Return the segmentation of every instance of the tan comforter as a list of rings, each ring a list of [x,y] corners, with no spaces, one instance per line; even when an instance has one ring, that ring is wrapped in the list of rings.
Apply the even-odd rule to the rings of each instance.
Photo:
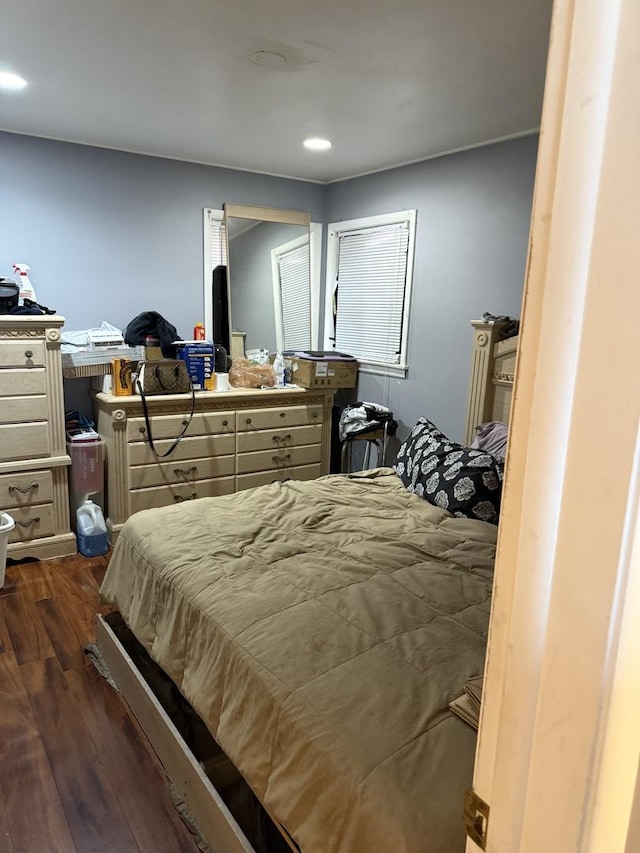
[[[136,514],[123,527],[102,588],[103,596],[117,607],[134,633],[183,692],[262,801],[308,853],[455,853],[464,849],[462,807],[464,790],[471,782],[476,733],[447,710],[448,702],[461,694],[465,680],[482,673],[497,528],[482,522],[454,518],[406,491],[393,471],[382,469],[367,476],[325,478],[312,482],[291,482]]]

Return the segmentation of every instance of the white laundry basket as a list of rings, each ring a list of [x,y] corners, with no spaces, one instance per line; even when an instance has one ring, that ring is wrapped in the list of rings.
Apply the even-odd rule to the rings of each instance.
[[[0,589],[4,586],[5,579],[6,559],[7,547],[9,535],[15,526],[15,521],[11,516],[4,512],[0,512]]]

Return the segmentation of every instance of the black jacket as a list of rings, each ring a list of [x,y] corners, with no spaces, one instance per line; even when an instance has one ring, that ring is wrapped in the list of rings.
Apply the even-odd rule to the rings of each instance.
[[[159,341],[164,358],[175,358],[175,347],[172,343],[178,340],[182,340],[178,334],[176,328],[158,313],[154,311],[149,311],[138,314],[128,325],[124,334],[125,343],[130,346],[137,346],[144,345],[146,336],[150,335],[156,337]]]

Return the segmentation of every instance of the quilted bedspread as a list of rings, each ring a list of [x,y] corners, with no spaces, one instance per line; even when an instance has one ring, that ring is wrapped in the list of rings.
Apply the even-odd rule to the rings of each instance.
[[[472,777],[476,733],[448,710],[448,703],[461,694],[466,680],[483,672],[497,528],[483,522],[456,518],[409,493],[389,468],[361,475],[325,477],[311,482],[291,482],[139,513],[129,519],[119,536],[102,588],[103,597],[118,608],[130,628],[189,701],[263,803],[307,853],[454,853],[464,850],[463,795]]]

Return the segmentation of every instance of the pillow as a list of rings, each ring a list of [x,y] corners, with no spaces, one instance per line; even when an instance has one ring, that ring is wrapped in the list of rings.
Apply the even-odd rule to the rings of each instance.
[[[408,490],[459,517],[467,517],[497,524],[499,515],[503,475],[504,471],[502,463],[492,455],[481,450],[468,448],[451,441],[426,418],[421,418],[399,450],[393,468]]]
[[[478,449],[491,454],[501,460],[505,460],[508,436],[508,428],[506,424],[493,421],[476,426],[476,435],[470,446],[474,449]]]

